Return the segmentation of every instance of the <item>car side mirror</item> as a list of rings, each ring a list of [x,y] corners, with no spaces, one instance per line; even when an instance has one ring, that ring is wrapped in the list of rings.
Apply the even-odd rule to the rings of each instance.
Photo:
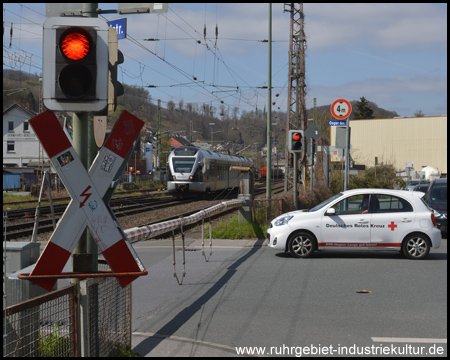
[[[336,215],[336,212],[334,208],[330,208],[326,211],[325,215],[330,216]]]

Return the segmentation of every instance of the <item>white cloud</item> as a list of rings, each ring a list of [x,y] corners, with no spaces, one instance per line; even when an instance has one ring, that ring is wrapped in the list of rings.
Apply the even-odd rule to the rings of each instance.
[[[447,94],[447,79],[423,76],[415,76],[410,78],[402,77],[376,78],[352,81],[336,86],[309,86],[308,96],[311,101],[314,96],[320,99],[320,104],[324,104],[331,103],[339,97],[343,97],[350,101],[355,100],[359,100],[361,96],[365,96],[369,100],[386,109],[399,112],[403,116],[412,116],[413,112],[420,108],[424,110],[431,106],[432,110],[427,110],[427,115],[433,115],[446,112],[446,106],[439,103],[444,101],[443,94]],[[408,97],[413,97],[419,99],[414,106],[409,108],[404,106]],[[431,95],[439,105],[429,104],[429,95]],[[400,104],[404,107],[400,109]]]
[[[345,45],[352,46],[371,46],[382,49],[406,49],[411,47],[415,49],[428,47],[438,44],[442,47],[446,47],[447,37],[447,6],[432,4],[308,4],[305,6],[306,22],[306,30],[310,40],[309,49],[314,50],[328,50],[338,48]]]

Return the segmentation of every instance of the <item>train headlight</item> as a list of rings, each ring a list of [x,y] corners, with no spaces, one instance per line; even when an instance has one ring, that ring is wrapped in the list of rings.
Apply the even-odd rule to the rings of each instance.
[[[175,174],[174,176],[173,174],[173,180],[177,179],[176,178]]]
[[[189,176],[189,178],[192,182],[193,179],[193,176]]]

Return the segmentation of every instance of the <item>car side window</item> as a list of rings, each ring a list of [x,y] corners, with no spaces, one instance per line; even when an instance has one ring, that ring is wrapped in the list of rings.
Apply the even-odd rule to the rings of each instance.
[[[368,194],[364,195],[357,195],[346,198],[331,207],[335,209],[336,215],[344,215],[359,214],[368,212],[369,200],[369,195]]]
[[[405,212],[413,212],[413,208],[411,204],[407,201],[401,198],[394,196],[390,195],[376,194],[374,201],[376,205],[374,208],[374,212],[377,213]]]

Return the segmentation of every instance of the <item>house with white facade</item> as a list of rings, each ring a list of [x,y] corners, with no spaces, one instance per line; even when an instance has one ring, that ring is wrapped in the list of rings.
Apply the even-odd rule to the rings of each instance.
[[[49,164],[49,159],[39,142],[39,141],[29,123],[30,119],[37,115],[32,111],[17,104],[15,104],[3,111],[3,168],[21,168],[25,167],[31,163],[40,164]]]

